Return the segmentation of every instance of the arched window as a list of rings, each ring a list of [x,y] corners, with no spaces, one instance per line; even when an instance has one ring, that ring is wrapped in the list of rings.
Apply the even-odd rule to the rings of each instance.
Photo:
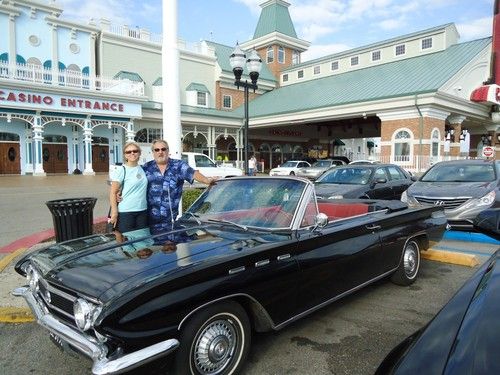
[[[269,46],[267,49],[267,63],[272,63],[274,60],[274,50],[273,46]]]
[[[295,65],[300,63],[300,55],[298,51],[296,50],[295,49],[292,53],[292,65]]]
[[[70,64],[66,69],[65,73],[66,77],[66,81],[68,86],[78,87],[81,86],[82,81],[82,77],[80,69],[76,64]]]
[[[281,46],[279,46],[278,51],[278,61],[280,64],[284,64],[285,62],[285,51],[283,47]]]
[[[411,135],[407,130],[402,130],[397,132],[395,136],[394,143],[394,156],[395,162],[401,162],[410,161],[411,145],[410,140],[411,142]]]

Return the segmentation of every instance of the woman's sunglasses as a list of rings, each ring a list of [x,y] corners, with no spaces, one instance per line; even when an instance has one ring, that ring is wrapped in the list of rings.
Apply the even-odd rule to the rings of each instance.
[[[139,150],[135,149],[136,150],[128,150],[123,153],[128,154],[135,153],[133,154],[138,153],[139,153]]]

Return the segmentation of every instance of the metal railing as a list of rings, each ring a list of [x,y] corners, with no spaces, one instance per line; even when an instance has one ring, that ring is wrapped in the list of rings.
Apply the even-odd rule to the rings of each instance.
[[[474,159],[477,157],[463,156],[452,156],[448,155],[432,156],[420,156],[416,155],[412,156],[382,156],[378,154],[366,155],[361,154],[352,157],[352,161],[359,160],[371,160],[378,161],[382,163],[386,163],[395,164],[413,173],[421,173],[425,171],[433,165],[438,162],[451,160]]]
[[[138,97],[144,96],[144,83],[132,81],[127,79],[116,79],[100,76],[92,76],[73,70],[63,70],[48,68],[35,64],[11,64],[6,61],[0,61],[0,79],[31,82],[42,84],[52,85],[101,91]]]

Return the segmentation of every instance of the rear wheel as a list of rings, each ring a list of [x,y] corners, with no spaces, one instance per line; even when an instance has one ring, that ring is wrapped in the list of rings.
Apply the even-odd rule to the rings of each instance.
[[[403,255],[399,265],[396,271],[392,276],[391,281],[396,284],[406,286],[412,284],[416,279],[419,271],[420,263],[420,251],[419,247],[418,242],[414,240],[411,240],[407,242],[403,251]]]
[[[290,173],[291,176],[294,176],[295,174],[294,170],[293,172],[292,170]]]
[[[237,372],[242,366],[248,353],[250,344],[250,324],[247,314],[239,304],[230,301],[208,306],[191,318],[181,333],[180,346],[177,352],[175,362],[175,374],[194,374],[198,375],[217,374],[232,374]]]

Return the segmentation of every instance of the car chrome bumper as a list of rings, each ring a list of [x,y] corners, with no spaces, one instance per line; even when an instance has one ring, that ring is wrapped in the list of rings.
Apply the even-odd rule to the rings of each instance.
[[[169,339],[112,360],[107,359],[107,348],[104,344],[61,322],[57,319],[47,310],[43,304],[39,302],[29,287],[18,287],[11,293],[15,296],[24,297],[36,318],[37,322],[51,333],[80,352],[93,360],[92,372],[97,375],[110,374],[117,374],[122,372],[139,366],[152,360],[161,355],[166,355],[175,350],[179,345],[178,339]]]

